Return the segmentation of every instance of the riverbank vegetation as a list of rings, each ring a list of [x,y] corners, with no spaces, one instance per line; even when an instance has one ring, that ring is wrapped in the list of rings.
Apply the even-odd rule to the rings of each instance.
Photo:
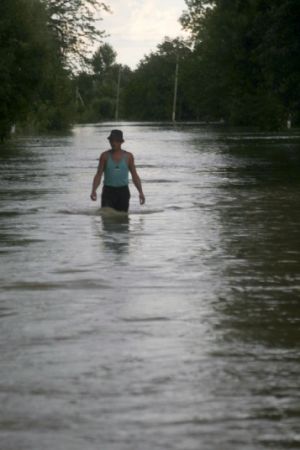
[[[238,126],[257,126],[263,129],[278,129],[286,127],[288,121],[299,126],[300,86],[300,31],[299,27],[300,5],[298,0],[186,0],[186,8],[179,19],[183,27],[189,34],[189,38],[164,39],[155,50],[144,56],[135,70],[117,63],[117,55],[114,49],[104,41],[104,31],[99,31],[95,21],[101,12],[110,10],[107,5],[96,0],[1,0],[0,9],[0,139],[7,137],[13,124],[24,129],[30,127],[36,130],[63,129],[75,122],[94,122],[119,118],[125,120],[171,120],[172,115],[175,69],[178,63],[177,121],[219,121]],[[90,51],[91,44],[98,41],[99,47],[93,55]]]
[[[0,137],[1,141],[8,136],[12,126],[15,124],[22,129],[32,128],[36,130],[55,129],[67,128],[75,118],[74,87],[74,72],[80,67],[87,66],[91,58],[89,50],[90,42],[101,41],[104,33],[98,30],[96,24],[97,14],[108,8],[104,3],[92,0],[1,0],[0,5]]]
[[[298,0],[216,0],[212,1],[194,0],[186,0],[187,10],[180,19],[184,28],[190,32],[194,46],[191,79],[195,80],[192,86],[192,95],[201,109],[201,113],[213,117],[218,116],[235,125],[257,125],[263,128],[281,128],[289,119],[299,123],[300,90],[300,31],[299,27],[300,11],[300,4]]]

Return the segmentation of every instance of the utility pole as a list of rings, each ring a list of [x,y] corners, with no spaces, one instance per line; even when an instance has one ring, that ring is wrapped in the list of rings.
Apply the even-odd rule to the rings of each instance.
[[[76,104],[77,108],[78,106],[79,101],[84,108],[85,106],[85,104],[82,97],[78,86],[76,88],[76,94],[75,92],[76,100]]]
[[[289,113],[287,123],[287,128],[290,130],[292,127],[292,117],[291,113]]]
[[[175,122],[176,120],[176,110],[177,98],[178,84],[178,80],[179,62],[179,56],[177,53],[176,63],[175,76],[174,95],[173,104],[172,121]]]
[[[121,74],[121,64],[119,67],[118,79],[117,88],[116,109],[115,114],[115,120],[117,121],[119,118],[119,108],[120,92]]]

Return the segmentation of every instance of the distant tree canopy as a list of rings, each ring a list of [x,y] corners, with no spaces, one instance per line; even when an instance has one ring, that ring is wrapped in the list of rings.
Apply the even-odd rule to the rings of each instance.
[[[88,42],[102,39],[103,32],[96,29],[95,20],[92,8],[100,10],[108,10],[107,6],[103,3],[96,0],[1,0],[0,5],[0,139],[2,140],[9,134],[12,124],[17,123],[32,126],[36,129],[66,128],[70,123],[74,114],[74,99],[71,69],[89,61],[87,49]]]
[[[124,108],[124,91],[132,74],[132,72],[128,66],[117,64],[116,59],[117,54],[110,44],[106,43],[100,45],[92,57],[90,67],[88,71],[84,70],[75,76],[74,79],[78,95],[77,102],[77,113],[76,117],[78,122],[95,122],[103,120],[112,120],[115,116],[116,108],[117,88],[119,76],[121,80],[120,87],[120,102],[119,107],[120,113],[120,117],[124,117],[125,113]]]
[[[298,0],[218,0],[212,1],[186,0],[187,8],[181,17],[181,23],[186,30],[190,31],[194,45],[194,66],[192,71],[194,82],[193,97],[197,99],[202,111],[212,117],[222,116],[231,123],[239,125],[257,125],[267,128],[277,128],[282,126],[289,114],[299,120],[298,116],[300,96],[300,30],[299,26],[300,14],[300,4]]]
[[[183,68],[191,56],[191,51],[187,42],[179,38],[173,39],[166,37],[162,43],[157,46],[157,52],[152,52],[141,60],[137,68],[133,74],[125,92],[125,106],[126,116],[132,119],[139,120],[170,120],[172,112],[175,70],[177,58],[180,58],[181,69]],[[188,105],[184,105],[185,101],[182,72],[181,70],[181,83],[179,87],[179,107],[181,110],[181,118],[187,118],[186,113],[188,109]]]
[[[190,39],[172,38],[166,37],[157,47],[140,61],[136,70],[128,72],[126,82],[122,79],[121,111],[123,119],[144,120],[171,120],[172,114],[176,60],[179,60],[179,78],[177,108],[177,120],[195,120],[214,121],[223,120],[228,124],[240,126],[256,126],[262,129],[277,129],[286,127],[287,121],[290,116],[294,124],[299,124],[300,90],[300,2],[296,0],[186,0],[187,9],[183,13],[180,19],[183,28],[190,33]],[[106,108],[99,114],[90,113],[89,118],[98,120],[102,117],[112,118],[112,111],[109,117],[104,115],[109,111],[107,104],[109,97],[112,107],[115,103],[117,72],[105,70],[104,55],[113,59],[115,55],[113,49],[103,46],[95,55],[93,61],[94,72],[98,81],[93,96],[95,103],[100,106],[105,99]],[[101,77],[102,88],[98,85]]]
[[[111,45],[103,42],[104,32],[99,30],[96,22],[101,12],[109,11],[109,6],[98,0],[0,0],[0,140],[8,135],[12,124],[40,130],[66,128],[73,122],[95,122],[115,118],[118,84],[120,79],[118,111],[120,119],[147,120],[171,120],[173,101],[176,63],[179,63],[177,109],[177,120],[224,120],[228,125],[255,126],[266,129],[278,129],[286,126],[287,119],[291,117],[294,124],[299,124],[300,92],[300,0],[186,0],[186,9],[180,17],[181,26],[190,34],[188,39],[165,37],[155,50],[144,56],[135,70],[116,62],[117,54]],[[98,49],[92,54],[90,45],[98,42]]]
[[[118,77],[120,72],[121,83],[119,108],[120,118],[128,120],[170,120],[172,113],[174,82],[174,77],[177,58],[179,58],[182,65],[181,76],[181,84],[179,88],[179,99],[178,103],[179,115],[182,119],[189,118],[190,110],[183,93],[184,89],[183,83],[189,84],[190,80],[183,81],[186,74],[185,64],[191,57],[192,53],[187,42],[179,38],[171,39],[166,37],[162,43],[158,44],[156,52],[152,52],[141,60],[136,70],[132,71],[128,66],[115,63],[116,53],[109,44],[104,44],[96,51],[92,60],[93,73],[81,72],[75,80],[84,104],[79,100],[78,105],[78,113],[77,117],[79,121],[96,121],[108,119],[113,119],[115,115]]]
[[[13,123],[25,115],[31,102],[36,99],[36,94],[42,83],[41,74],[47,72],[53,49],[50,34],[47,29],[47,18],[44,6],[38,0],[1,0],[0,7],[0,121],[0,134],[1,138],[5,137]]]
[[[105,32],[98,29],[97,24],[97,20],[101,11],[110,11],[109,7],[104,2],[97,0],[43,0],[46,7],[48,18],[48,24],[57,42],[61,58],[72,68],[78,68],[78,65],[90,62],[90,44],[97,42],[101,42]]]
[[[114,50],[109,44],[105,43],[105,44],[101,45],[98,49],[94,54],[92,58],[92,67],[95,74],[100,76],[104,74],[109,70],[114,63],[115,63],[117,54]]]

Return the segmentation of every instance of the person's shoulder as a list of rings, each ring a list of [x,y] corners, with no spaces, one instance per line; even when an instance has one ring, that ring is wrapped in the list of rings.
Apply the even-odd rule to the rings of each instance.
[[[99,159],[98,168],[101,168],[102,166],[103,170],[106,165],[108,160],[109,150],[105,150],[107,151],[103,151],[100,155]]]
[[[107,159],[107,158],[109,154],[110,150],[106,150],[102,152],[99,159]]]
[[[133,153],[130,152],[126,150],[124,150],[126,154],[126,156],[127,156],[129,160],[133,160],[134,158]]]

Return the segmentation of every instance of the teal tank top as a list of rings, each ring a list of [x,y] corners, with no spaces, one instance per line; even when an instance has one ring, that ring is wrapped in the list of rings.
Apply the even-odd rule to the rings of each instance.
[[[112,156],[112,152],[110,149],[109,154],[108,159],[107,159],[104,171],[104,185],[108,186],[117,187],[127,186],[129,182],[128,177],[129,170],[128,167],[128,162],[127,160],[128,156],[125,150],[122,150],[123,154],[122,158],[118,163],[113,160]]]

